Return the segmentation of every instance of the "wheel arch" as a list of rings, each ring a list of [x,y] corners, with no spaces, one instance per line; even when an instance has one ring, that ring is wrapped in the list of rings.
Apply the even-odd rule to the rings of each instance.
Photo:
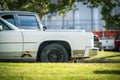
[[[63,46],[66,50],[68,54],[68,58],[70,61],[71,55],[71,48],[70,44],[66,41],[59,41],[53,40],[55,41],[45,41],[40,44],[37,52],[37,61],[40,61],[41,52],[43,48],[47,45],[52,44],[59,44]]]

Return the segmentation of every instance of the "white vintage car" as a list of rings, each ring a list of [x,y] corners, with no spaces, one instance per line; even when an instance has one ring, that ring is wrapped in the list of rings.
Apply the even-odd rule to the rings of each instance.
[[[31,60],[45,62],[64,62],[68,61],[72,58],[87,57],[94,54],[90,51],[94,48],[94,42],[93,37],[94,37],[93,33],[89,32],[85,32],[81,30],[48,30],[44,31],[36,29],[31,30],[27,29],[20,29],[17,27],[13,25],[7,21],[1,18],[0,19],[0,59],[7,59],[12,60],[10,59],[23,60]],[[95,51],[96,50],[92,51],[95,52]]]

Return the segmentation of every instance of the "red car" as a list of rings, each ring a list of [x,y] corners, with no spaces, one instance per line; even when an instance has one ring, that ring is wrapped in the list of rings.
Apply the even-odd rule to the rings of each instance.
[[[116,38],[115,39],[115,49],[120,51],[120,34],[117,34]]]

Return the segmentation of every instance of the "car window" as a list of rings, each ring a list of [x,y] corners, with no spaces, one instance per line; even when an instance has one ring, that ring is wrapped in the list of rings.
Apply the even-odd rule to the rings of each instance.
[[[15,21],[13,15],[5,15],[1,16],[1,17],[14,25],[15,25]]]
[[[2,26],[3,30],[11,30],[9,27],[0,20],[0,25]]]
[[[118,34],[117,37],[117,39],[120,39],[120,34]]]
[[[23,29],[39,29],[38,23],[35,16],[33,16],[29,15],[31,16],[26,15],[28,16],[24,15],[19,15],[18,17],[20,21],[20,28]]]
[[[118,39],[120,39],[120,33],[118,36]]]
[[[94,36],[94,41],[99,41],[99,40],[97,36]]]

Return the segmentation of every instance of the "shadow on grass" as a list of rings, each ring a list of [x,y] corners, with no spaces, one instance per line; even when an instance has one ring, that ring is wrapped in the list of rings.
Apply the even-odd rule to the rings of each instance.
[[[104,59],[114,57],[120,57],[120,55],[115,55],[111,56],[107,56],[100,59]]]
[[[97,70],[93,72],[96,74],[111,74],[120,75],[120,70]]]
[[[100,58],[101,59],[103,59],[115,57],[120,57],[120,53],[119,55],[108,56]]]
[[[28,60],[24,59],[0,59],[0,62],[7,62],[5,63],[9,62],[14,63],[20,63],[18,62],[23,63],[27,63],[25,62],[29,63],[33,63],[37,62],[33,59]]]

